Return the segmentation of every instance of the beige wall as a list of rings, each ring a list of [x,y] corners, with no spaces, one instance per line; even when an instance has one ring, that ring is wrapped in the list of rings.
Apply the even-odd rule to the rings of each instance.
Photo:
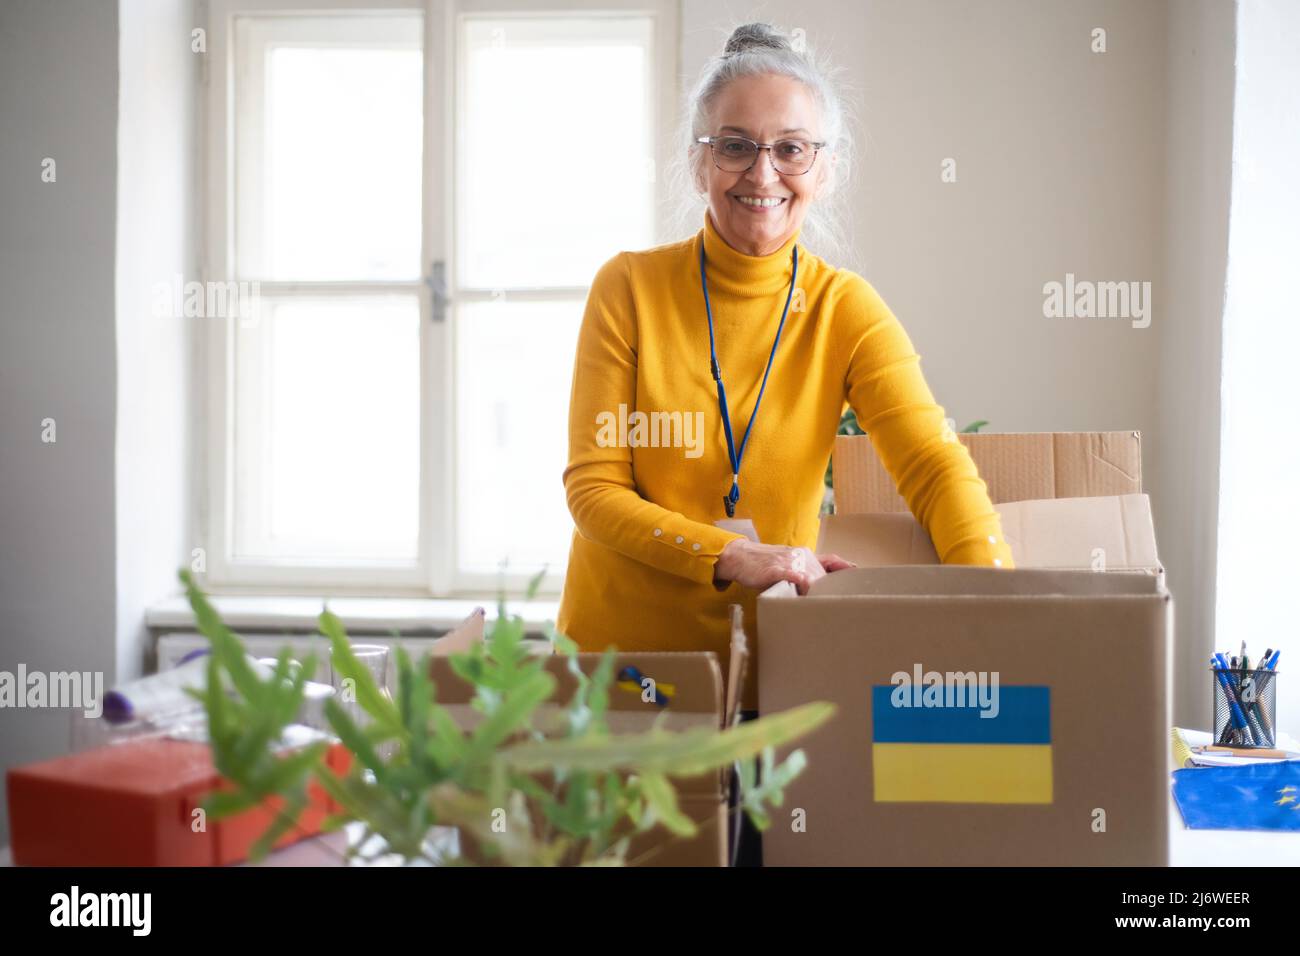
[[[1141,430],[1146,490],[1151,494],[1162,555],[1178,605],[1178,644],[1188,663],[1209,646],[1213,614],[1213,533],[1217,497],[1218,333],[1221,318],[1232,104],[1233,10],[1230,0],[1167,4],[1162,0],[878,0],[872,3],[814,0],[722,4],[684,0],[682,70],[689,81],[736,23],[757,19],[804,30],[809,43],[843,68],[860,123],[857,181],[846,198],[852,212],[855,254],[847,260],[876,286],[913,337],[931,388],[958,425],[987,418],[990,431]],[[1044,319],[1042,286],[1067,274],[1096,281],[1150,281],[1154,304],[1148,329],[1122,320]],[[1175,719],[1205,723],[1200,680],[1179,657]],[[940,164],[948,156],[957,161],[957,183],[941,183]],[[1107,53],[1091,52],[1092,28],[1105,28]]]
[[[860,270],[877,287],[913,337],[933,390],[960,426],[980,417],[998,431],[1125,429],[1155,430],[1157,324],[1140,331],[1123,322],[1044,319],[1042,284],[1072,272],[1082,279],[1161,279],[1165,24],[1163,3],[948,2],[905,0],[861,4],[830,0],[756,4],[752,15],[769,17],[784,29],[804,28],[809,42],[844,67],[862,123],[856,183],[849,196]],[[748,8],[687,0],[684,12],[683,70],[691,77]],[[1089,52],[1089,30],[1096,25],[1107,27],[1109,53]],[[940,165],[946,156],[957,159],[958,182],[940,182]]]

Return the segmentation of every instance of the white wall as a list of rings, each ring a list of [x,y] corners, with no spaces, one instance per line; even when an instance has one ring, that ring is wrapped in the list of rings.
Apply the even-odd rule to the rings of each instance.
[[[1285,651],[1279,665],[1279,723],[1294,730],[1300,709],[1300,682],[1294,669],[1300,658],[1294,599],[1300,572],[1295,543],[1300,540],[1300,510],[1295,503],[1300,486],[1300,445],[1294,433],[1296,364],[1300,356],[1300,302],[1295,285],[1300,263],[1300,107],[1300,5],[1291,0],[1252,0],[1239,6],[1237,24],[1238,47],[1232,153],[1232,186],[1226,308],[1223,330],[1222,509],[1218,517],[1219,579],[1217,618],[1220,650],[1246,640],[1256,656],[1268,645]]]
[[[114,355],[114,240],[118,74],[117,4],[100,0],[6,0],[0,7],[0,289],[0,513],[0,670],[103,671],[110,680],[114,666],[114,428],[116,377]],[[60,753],[69,740],[69,711],[23,709],[0,712],[0,769]],[[42,444],[41,421],[55,419],[57,442]],[[41,182],[42,159],[55,159],[56,182]],[[0,844],[8,843],[7,811],[0,809]]]
[[[1193,0],[1179,4],[1169,26],[1167,170],[1164,218],[1166,293],[1160,339],[1158,454],[1152,476],[1152,505],[1169,587],[1175,596],[1176,650],[1174,721],[1178,726],[1208,728],[1210,721],[1210,691],[1204,667],[1214,642],[1215,558],[1219,484],[1220,360],[1231,170],[1233,106],[1234,5],[1220,0]]]
[[[120,0],[120,60],[123,65],[118,114],[116,317],[118,371],[116,473],[117,624],[116,665],[119,680],[141,674],[147,642],[145,607],[177,589],[176,568],[189,565],[194,539],[188,515],[198,437],[192,422],[191,384],[196,377],[196,319],[154,316],[154,288],[160,283],[170,289],[174,278],[198,279],[198,133],[197,114],[201,55],[191,51],[191,32],[197,25],[193,0]]]

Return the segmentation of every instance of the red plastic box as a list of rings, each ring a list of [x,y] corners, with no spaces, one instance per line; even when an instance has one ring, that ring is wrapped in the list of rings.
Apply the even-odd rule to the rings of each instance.
[[[272,803],[220,820],[206,819],[198,811],[205,796],[222,784],[206,744],[162,737],[150,737],[110,745],[9,770],[7,777],[13,859],[17,865],[48,866],[200,866],[228,864],[245,860],[253,843],[269,826],[277,807]],[[309,783],[309,805],[300,815],[296,826],[275,843],[278,848],[319,833],[325,817],[339,809],[314,780]],[[327,752],[326,763],[337,775],[347,772],[351,754],[337,742]]]

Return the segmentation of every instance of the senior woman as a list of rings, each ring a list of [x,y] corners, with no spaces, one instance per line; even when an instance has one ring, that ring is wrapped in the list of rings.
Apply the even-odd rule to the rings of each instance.
[[[854,272],[835,268],[799,242],[805,218],[832,184],[844,131],[841,105],[825,76],[768,25],[753,24],[736,29],[722,54],[707,65],[692,99],[688,169],[707,206],[702,230],[688,240],[644,251],[619,253],[600,269],[590,291],[579,337],[571,396],[569,458],[563,477],[575,528],[557,626],[583,649],[716,651],[725,664],[729,645],[729,604],[742,603],[751,634],[756,594],[777,581],[792,581],[802,594],[819,577],[851,565],[833,555],[814,555],[825,469],[845,404],[851,405],[912,513],[929,532],[943,564],[1014,566],[986,488],[964,446],[951,438],[905,330],[870,284]],[[643,426],[654,421],[705,425],[697,443],[653,441]],[[733,515],[751,519],[760,543],[718,523]],[[756,709],[756,656],[742,692],[742,710]],[[643,430],[615,436],[609,422],[637,413]]]

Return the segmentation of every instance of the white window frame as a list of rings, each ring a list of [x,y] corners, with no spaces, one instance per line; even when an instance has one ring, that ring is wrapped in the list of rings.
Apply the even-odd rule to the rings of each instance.
[[[233,99],[234,81],[233,18],[238,15],[423,12],[425,73],[422,244],[423,279],[410,282],[350,283],[354,290],[416,292],[420,314],[421,454],[419,557],[409,569],[296,565],[232,560],[233,487],[234,321],[212,320],[202,341],[207,352],[203,430],[206,462],[200,473],[198,525],[204,532],[208,587],[228,593],[307,593],[456,597],[494,595],[503,584],[508,595],[519,595],[529,575],[510,571],[494,577],[456,572],[456,399],[455,336],[458,303],[491,298],[491,290],[457,289],[456,238],[455,125],[463,88],[460,42],[463,20],[470,17],[636,15],[653,18],[654,119],[657,170],[666,170],[674,147],[678,101],[679,0],[567,0],[562,7],[553,0],[207,0],[204,119],[204,211],[202,279],[224,281],[235,278]],[[671,216],[664,201],[664,176],[656,176],[656,242],[670,241]],[[514,299],[586,298],[583,289],[510,290]],[[440,263],[451,288],[438,298],[444,320],[434,321],[433,263]],[[542,582],[541,594],[558,594],[562,574],[553,569]],[[311,283],[275,283],[301,291],[316,291]],[[352,291],[333,282],[334,292]]]

